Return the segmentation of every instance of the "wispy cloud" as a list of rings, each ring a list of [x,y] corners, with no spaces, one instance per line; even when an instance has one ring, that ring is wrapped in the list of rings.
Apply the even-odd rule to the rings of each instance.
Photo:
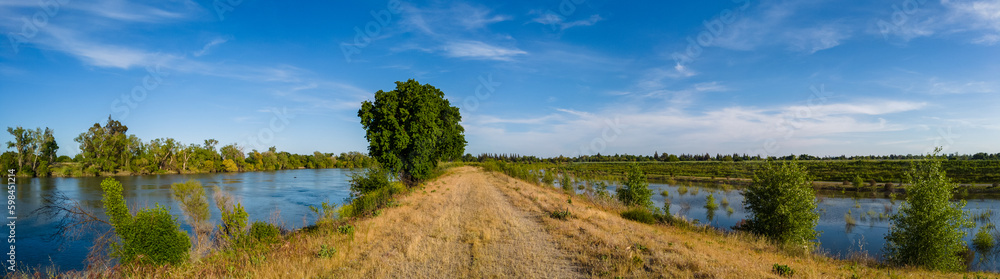
[[[204,55],[208,53],[210,49],[218,45],[220,45],[227,42],[229,40],[225,38],[215,38],[204,46],[202,49],[195,52],[192,54],[196,57],[199,57]]]
[[[461,58],[477,59],[496,60],[507,61],[518,55],[523,55],[528,53],[516,48],[508,48],[491,45],[478,41],[455,41],[453,42],[446,42],[442,49],[446,55],[450,57]]]
[[[767,2],[758,6],[756,11],[748,12],[746,16],[740,18],[714,39],[711,45],[734,50],[753,50],[763,46],[784,46],[790,50],[809,54],[838,46],[845,40],[851,37],[852,29],[850,25],[836,21],[826,21],[804,20],[797,18],[797,11],[805,8],[806,3],[796,2]]]
[[[546,12],[538,11],[533,11],[528,14],[536,15],[536,17],[532,19],[532,21],[540,24],[553,26],[553,28],[562,31],[570,28],[582,26],[592,26],[603,19],[600,15],[596,14],[592,15],[588,18],[574,21],[569,21],[564,17],[550,11]]]

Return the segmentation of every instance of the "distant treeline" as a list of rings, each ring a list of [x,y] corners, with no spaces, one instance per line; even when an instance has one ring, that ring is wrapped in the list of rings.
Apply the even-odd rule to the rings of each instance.
[[[798,160],[803,161],[826,160],[845,160],[849,161],[864,160],[904,160],[927,159],[928,155],[896,155],[836,156],[829,156],[819,157],[806,154],[763,157],[759,155],[735,154],[721,154],[711,155],[707,153],[703,154],[672,154],[655,152],[651,155],[635,155],[625,154],[603,155],[599,153],[595,155],[583,155],[575,157],[557,156],[559,157],[542,158],[534,156],[527,156],[516,154],[502,154],[486,153],[475,156],[466,153],[461,159],[466,162],[481,162],[491,160],[509,162],[532,163],[588,162],[708,162],[712,161],[725,162],[760,161],[769,159],[774,160]],[[941,155],[950,160],[1000,160],[1000,153],[991,154],[982,152],[974,154],[960,154],[956,153]]]
[[[338,154],[315,152],[311,155],[292,154],[288,152],[277,152],[274,146],[265,151],[252,150],[246,153],[243,147],[234,143],[217,148],[218,140],[206,139],[203,144],[184,144],[172,138],[160,138],[144,142],[136,136],[127,134],[128,127],[109,117],[104,126],[97,123],[74,140],[79,144],[80,152],[73,158],[55,155],[59,147],[53,136],[53,131],[48,128],[25,129],[21,127],[8,127],[7,131],[14,136],[14,140],[7,142],[7,147],[14,149],[0,155],[0,165],[4,170],[17,169],[19,176],[84,176],[183,173],[233,172],[311,168],[363,168],[374,164],[373,159],[359,152],[351,152]]]

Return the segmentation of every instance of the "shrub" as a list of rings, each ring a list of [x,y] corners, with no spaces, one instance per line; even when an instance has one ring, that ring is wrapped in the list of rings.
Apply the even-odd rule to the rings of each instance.
[[[638,208],[633,208],[625,211],[621,213],[621,216],[626,219],[648,224],[656,223],[657,219],[652,212],[645,208],[637,207]]]
[[[571,214],[568,209],[566,209],[554,211],[550,213],[550,217],[555,219],[566,220]]]
[[[353,234],[354,232],[354,228],[352,225],[348,224],[344,225],[342,225],[338,227],[338,232],[342,234]]]
[[[544,175],[543,176],[542,181],[545,185],[552,186],[555,180],[553,173],[554,172],[550,170],[546,170]]]
[[[718,205],[715,200],[714,195],[715,194],[709,194],[706,201],[705,208],[710,211],[713,211],[718,208]]]
[[[376,167],[365,170],[364,172],[351,174],[350,184],[350,188],[352,192],[352,196],[360,196],[379,189],[388,188],[390,184],[389,175],[388,171],[382,168]]]
[[[251,240],[260,243],[275,243],[280,239],[281,235],[281,230],[276,226],[272,224],[265,222],[260,221],[256,221],[251,224],[248,234]]]
[[[327,224],[333,222],[336,213],[337,213],[336,209],[337,207],[336,203],[322,202],[320,207],[310,205],[309,208],[312,211],[318,216],[316,223],[318,225]]]
[[[618,188],[617,191],[618,199],[627,206],[637,206],[648,207],[652,205],[651,196],[652,198],[652,191],[648,186],[647,178],[638,165],[633,163],[629,167],[629,169],[626,175],[626,179],[623,186]]]
[[[995,227],[991,222],[980,227],[973,240],[973,244],[974,248],[982,254],[986,254],[985,252],[993,249],[996,244],[991,232]]]
[[[172,196],[174,200],[180,203],[180,208],[185,215],[187,222],[194,230],[197,244],[202,245],[203,241],[207,240],[207,236],[212,230],[211,225],[208,220],[210,216],[209,207],[206,194],[200,182],[195,180],[190,180],[184,183],[173,183],[171,186]]]
[[[186,232],[180,230],[175,218],[171,215],[167,209],[157,204],[153,209],[142,209],[133,217],[129,212],[122,194],[123,188],[119,182],[112,178],[107,178],[100,183],[104,194],[103,201],[105,209],[119,241],[111,244],[111,254],[119,259],[123,263],[150,264],[178,264],[187,259],[191,244]]]
[[[949,200],[956,185],[950,182],[941,166],[941,159],[934,158],[926,161],[914,162],[906,176],[910,186],[907,190],[906,200],[900,207],[897,214],[891,217],[891,224],[885,245],[886,255],[890,262],[908,265],[917,265],[936,270],[963,270],[963,259],[957,255],[966,248],[963,241],[965,234],[963,227],[971,227],[972,223],[963,210],[965,202],[954,203]]]
[[[321,258],[331,258],[335,255],[337,251],[336,248],[332,247],[328,247],[327,245],[321,245],[320,249],[317,253],[317,256]]]
[[[786,265],[780,265],[776,263],[772,265],[772,272],[779,275],[779,276],[783,276],[790,277],[794,275],[795,271],[791,268]]]
[[[778,165],[772,162],[765,162],[759,170],[755,172],[752,183],[745,191],[744,205],[748,215],[746,227],[750,232],[770,238],[781,243],[788,243],[805,244],[816,238],[818,234],[814,229],[818,222],[819,216],[815,211],[817,206],[816,197],[808,179],[806,170],[795,161]]]
[[[572,180],[567,173],[563,173],[560,180],[560,184],[563,190],[568,193],[573,193]]]
[[[234,203],[234,199],[227,193],[215,187],[215,197],[216,205],[221,214],[222,224],[217,227],[221,236],[221,240],[225,242],[234,243],[239,243],[244,235],[248,220],[248,215],[240,203]]]
[[[861,189],[864,187],[864,182],[862,178],[860,176],[856,175],[853,180],[853,185],[857,191]]]

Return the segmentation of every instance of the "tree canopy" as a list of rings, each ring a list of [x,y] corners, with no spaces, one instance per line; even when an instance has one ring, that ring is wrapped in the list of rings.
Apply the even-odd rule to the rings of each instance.
[[[399,175],[401,179],[408,184],[428,178],[438,161],[456,159],[463,155],[466,142],[464,135],[464,128],[459,124],[461,116],[458,108],[451,105],[442,91],[428,84],[423,84],[411,79],[405,82],[396,82],[396,89],[388,92],[380,90],[376,92],[374,101],[364,101],[358,115],[366,132],[365,136],[369,143],[369,155],[376,159],[382,166]]]

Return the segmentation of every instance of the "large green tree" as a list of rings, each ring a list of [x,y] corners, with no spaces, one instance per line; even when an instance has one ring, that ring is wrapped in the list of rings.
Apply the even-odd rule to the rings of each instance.
[[[436,167],[439,160],[448,160],[458,158],[463,154],[466,143],[464,136],[464,128],[459,124],[461,116],[458,108],[451,105],[442,91],[428,84],[423,84],[411,79],[405,82],[396,82],[396,89],[388,92],[380,90],[376,92],[374,101],[364,101],[358,115],[366,132],[366,138],[369,142],[369,155],[376,159],[382,166],[399,175],[400,179],[411,185],[430,176],[432,170]]]

